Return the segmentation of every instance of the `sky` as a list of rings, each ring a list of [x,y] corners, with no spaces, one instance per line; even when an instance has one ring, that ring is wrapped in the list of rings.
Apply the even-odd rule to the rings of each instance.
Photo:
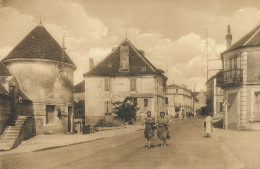
[[[37,0],[0,0],[0,59],[2,59],[34,28],[39,25],[41,19],[43,25],[61,46],[63,42],[63,36],[65,36],[65,44],[67,53],[77,66],[77,69],[74,74],[74,83],[76,84],[83,80],[83,73],[87,72],[89,68],[89,58],[93,58],[95,66],[97,64],[110,53],[112,48],[117,46],[127,37],[137,49],[145,51],[145,56],[156,68],[165,70],[165,74],[168,78],[167,85],[174,83],[187,85],[193,91],[195,86],[196,91],[205,90],[205,83],[207,80],[207,57],[205,43],[205,29],[208,29],[208,59],[209,77],[216,73],[221,67],[221,60],[218,60],[221,52],[225,51],[226,47],[225,37],[227,30],[227,25],[230,25],[234,43],[255,27],[260,24],[260,0],[149,0]]]

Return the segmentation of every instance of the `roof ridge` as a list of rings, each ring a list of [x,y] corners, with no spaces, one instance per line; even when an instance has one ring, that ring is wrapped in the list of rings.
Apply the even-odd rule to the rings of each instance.
[[[148,65],[154,69],[156,69],[153,71],[158,71],[158,70],[146,57],[141,54],[140,53],[138,49],[130,42],[130,39],[129,41],[126,37],[126,39],[138,54]]]
[[[259,24],[257,27],[259,27],[257,31],[245,42],[242,46],[245,46],[250,40],[251,42],[251,40],[260,30]]]
[[[84,76],[90,74],[92,74],[97,69],[101,66],[102,68],[103,63],[107,61],[106,60],[113,56],[114,54],[118,55],[119,50],[122,45],[126,45],[127,44],[135,56],[139,58],[141,62],[145,64],[146,67],[150,69],[150,73],[160,73],[156,67],[150,62],[149,62],[147,58],[141,54],[139,50],[132,44],[128,38],[125,38],[116,48],[107,54],[105,58],[104,58],[100,61],[90,70],[83,74]],[[114,74],[116,73],[111,73]]]

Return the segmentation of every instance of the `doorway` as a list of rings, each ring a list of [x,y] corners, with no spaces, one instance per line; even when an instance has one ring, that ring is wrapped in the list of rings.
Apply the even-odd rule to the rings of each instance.
[[[51,124],[55,123],[55,105],[46,105],[46,124]]]
[[[72,106],[68,106],[68,132],[73,132],[73,107]]]

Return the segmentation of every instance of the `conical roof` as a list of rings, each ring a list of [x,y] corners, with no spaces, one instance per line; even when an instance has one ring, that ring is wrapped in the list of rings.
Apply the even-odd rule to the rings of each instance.
[[[32,30],[12,51],[2,60],[3,62],[14,59],[44,59],[57,61],[61,61],[63,60],[64,63],[68,63],[71,64],[76,67],[72,60],[69,57],[66,53],[50,34],[48,32],[43,26],[38,26]],[[63,59],[62,60],[62,55],[63,55]]]
[[[242,38],[235,43],[226,50],[227,51],[233,50],[238,48],[247,47],[256,46],[260,46],[260,25],[259,25],[256,27]]]

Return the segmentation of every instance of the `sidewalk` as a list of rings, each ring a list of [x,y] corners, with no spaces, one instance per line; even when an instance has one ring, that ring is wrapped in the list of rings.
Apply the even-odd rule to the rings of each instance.
[[[123,128],[113,130],[109,130],[101,131],[90,134],[72,134],[74,135],[68,134],[58,134],[44,135],[46,134],[37,135],[34,137],[28,140],[22,142],[17,148],[13,149],[14,150],[0,152],[0,156],[3,155],[18,153],[22,153],[29,152],[38,151],[55,148],[60,147],[87,142],[93,141],[97,140],[116,136],[133,132],[144,128],[140,125],[129,125]]]
[[[225,130],[218,128],[214,128],[213,131],[213,138],[215,138],[223,145],[222,148],[224,147],[225,151],[227,151],[232,154],[241,162],[244,167],[242,168],[251,169],[256,169],[260,168],[260,160],[259,162],[260,156],[260,132],[258,131],[243,131],[229,130]]]

